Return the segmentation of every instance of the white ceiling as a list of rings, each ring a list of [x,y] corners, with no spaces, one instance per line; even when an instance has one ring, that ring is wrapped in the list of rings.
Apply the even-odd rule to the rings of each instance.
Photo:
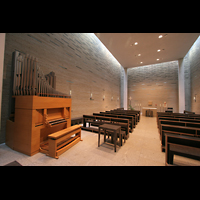
[[[94,33],[113,55],[124,68],[128,68],[146,65],[177,60],[184,57],[187,53],[200,34],[198,33]],[[158,38],[160,34],[164,36],[162,38]],[[135,42],[138,42],[138,45],[134,45]],[[158,48],[162,51],[157,52]],[[139,53],[142,56],[138,56]]]

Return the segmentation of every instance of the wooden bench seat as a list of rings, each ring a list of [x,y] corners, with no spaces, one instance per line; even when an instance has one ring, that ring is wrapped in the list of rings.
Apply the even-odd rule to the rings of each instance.
[[[173,121],[180,121],[189,122],[200,123],[200,120],[199,119],[185,118],[179,118],[165,117],[159,117],[158,120],[158,128],[160,128],[160,120],[166,120],[170,121],[168,120]]]
[[[136,122],[137,124],[140,120],[140,111],[136,111],[135,109],[135,111],[129,110],[109,110],[111,111],[107,111],[105,112],[110,114],[125,115],[132,115],[130,116],[135,115],[136,115]]]
[[[166,124],[161,124],[161,130],[162,128],[161,137],[161,149],[164,153],[165,149],[165,134],[168,133],[172,132],[178,135],[183,135],[196,137],[200,137],[200,128],[195,127],[191,127],[177,126]]]
[[[59,158],[59,156],[71,147],[77,143],[81,140],[81,126],[79,125],[75,125],[64,129],[48,135],[48,142],[46,142],[42,144],[41,145],[40,151],[51,157],[55,158]]]
[[[168,165],[173,165],[173,162],[174,154],[181,156],[188,157],[186,158],[191,158],[196,160],[200,160],[200,138],[196,137],[187,136],[174,134],[173,132],[169,133],[166,133],[165,136],[165,141],[166,145],[165,152],[165,164]]]
[[[135,129],[136,123],[136,119],[134,114],[134,116],[120,115],[114,114],[100,113],[93,113],[93,115],[98,116],[104,116],[118,118],[129,119],[129,128],[130,126],[129,132],[132,132],[133,130],[134,127]]]
[[[160,136],[162,133],[162,126],[160,125],[165,124],[178,126],[191,127],[195,127],[200,128],[200,122],[196,122],[184,121],[179,121],[165,120],[159,120],[159,124],[160,124],[159,128],[160,132]]]
[[[115,115],[120,117],[121,116],[132,116],[134,118],[134,122],[133,122],[135,126],[136,124],[137,126],[137,124],[139,121],[139,115],[136,113],[128,113],[114,112],[99,112],[102,114],[111,115]]]
[[[82,117],[78,117],[76,118],[71,118],[71,126],[78,124],[82,124],[83,122],[82,123],[83,118]]]
[[[129,136],[129,119],[116,118],[110,117],[99,116],[89,115],[83,115],[83,126],[80,128],[83,130],[88,130],[94,132],[98,132],[98,129],[96,128],[90,127],[90,125],[94,126],[98,126],[104,124],[115,124],[121,126],[121,130],[126,132],[126,140]],[[87,123],[89,123],[89,127],[86,126]]]
[[[199,120],[198,119],[200,120],[200,114],[191,114],[177,113],[169,113],[161,112],[157,112],[157,125],[158,123],[159,117],[163,117],[178,118],[184,118],[195,119]]]

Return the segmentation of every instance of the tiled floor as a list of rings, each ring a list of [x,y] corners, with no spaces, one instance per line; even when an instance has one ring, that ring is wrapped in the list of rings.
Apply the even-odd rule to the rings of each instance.
[[[77,144],[68,150],[57,159],[52,158],[45,155],[46,154],[38,153],[31,157],[15,151],[11,149],[5,145],[0,145],[0,166],[7,164],[15,160],[22,165],[29,166],[52,166],[50,165],[59,166],[165,166],[165,153],[161,152],[160,140],[155,117],[152,118],[148,117],[141,117],[141,120],[132,133],[130,133],[130,137],[122,147],[117,147],[117,152],[114,153],[113,146],[103,143],[103,136],[101,136],[101,145],[99,148],[97,145],[97,140],[98,134],[82,130],[82,137],[83,141],[81,141]],[[174,160],[174,164],[183,165],[200,165],[200,162],[198,161],[177,156],[175,156]]]

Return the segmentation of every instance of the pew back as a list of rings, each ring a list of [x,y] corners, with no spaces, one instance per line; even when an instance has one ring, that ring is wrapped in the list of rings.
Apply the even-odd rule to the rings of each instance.
[[[165,164],[168,165],[172,165],[173,163],[173,158],[174,154],[198,160],[200,160],[200,138],[188,136],[180,135],[175,134],[171,132],[172,133],[166,133],[165,136],[165,141],[166,145],[165,152]]]
[[[93,113],[93,115],[98,116],[105,116],[109,117],[118,118],[129,119],[130,129],[129,131],[132,132],[133,130],[133,128],[135,128],[136,119],[135,116],[120,115],[111,114],[103,113]]]
[[[189,136],[200,137],[200,128],[195,127],[191,127],[177,126],[165,124],[161,124],[162,131],[161,134],[161,145],[162,151],[165,151],[165,133],[169,133],[172,132],[179,135],[184,135]]]
[[[99,116],[87,115],[83,115],[83,126],[81,128],[84,130],[90,130],[94,132],[98,132],[98,129],[93,127],[90,127],[90,125],[94,126],[98,126],[104,124],[116,124],[122,127],[122,130],[125,130],[126,134],[126,140],[129,136],[129,119],[114,118],[110,117]],[[89,123],[89,127],[86,126],[86,123]]]

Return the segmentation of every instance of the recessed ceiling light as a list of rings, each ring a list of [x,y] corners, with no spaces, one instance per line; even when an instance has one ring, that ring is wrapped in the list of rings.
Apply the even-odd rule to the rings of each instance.
[[[141,54],[138,54],[138,56],[141,56]]]
[[[143,62],[140,62],[141,65]]]
[[[159,35],[158,39],[159,38],[162,38],[163,36],[164,35]]]
[[[135,42],[134,45],[138,45],[138,42]]]
[[[159,60],[158,58],[157,61]]]
[[[162,50],[158,49],[157,52],[160,52]]]

